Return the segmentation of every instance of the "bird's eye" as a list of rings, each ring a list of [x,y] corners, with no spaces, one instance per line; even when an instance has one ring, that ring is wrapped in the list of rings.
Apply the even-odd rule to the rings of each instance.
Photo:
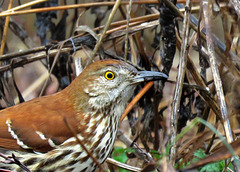
[[[109,71],[108,70],[105,74],[105,78],[108,80],[113,80],[115,76],[113,72]]]

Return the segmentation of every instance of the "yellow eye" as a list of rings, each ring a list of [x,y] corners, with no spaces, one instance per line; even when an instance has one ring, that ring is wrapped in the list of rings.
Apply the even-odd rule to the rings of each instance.
[[[113,72],[109,71],[108,70],[105,74],[105,78],[109,80],[115,79],[114,78],[115,76]]]

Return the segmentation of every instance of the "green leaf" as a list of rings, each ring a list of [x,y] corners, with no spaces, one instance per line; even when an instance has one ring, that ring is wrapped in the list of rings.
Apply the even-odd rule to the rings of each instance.
[[[112,157],[113,159],[122,163],[126,163],[128,159],[127,154],[128,153],[134,153],[135,151],[134,149],[130,148],[115,147],[113,153],[112,152]],[[120,168],[119,167],[119,172],[128,172],[130,171]]]
[[[163,156],[163,155],[159,153],[159,152],[155,150],[151,150],[150,153],[154,158],[158,160],[162,158]]]
[[[195,153],[194,151],[194,156],[200,159],[202,159],[206,157],[207,156],[203,150],[201,149],[197,150]]]
[[[127,163],[126,162],[128,158],[126,154],[125,149],[121,147],[115,147],[113,152],[112,155],[113,159],[115,159],[115,160],[123,163]]]
[[[218,162],[214,163],[213,163],[205,165],[203,168],[201,168],[200,172],[212,172],[221,171],[220,167]]]
[[[206,165],[200,168],[199,167],[200,172],[208,172],[223,171],[223,170],[225,167],[225,162],[223,159],[222,161],[214,162]],[[198,161],[200,159],[204,159],[206,156],[207,158],[207,156],[203,150],[201,149],[197,150],[194,154],[194,156],[195,156],[192,161],[194,163]],[[233,169],[233,167],[231,163],[227,166],[231,169]]]

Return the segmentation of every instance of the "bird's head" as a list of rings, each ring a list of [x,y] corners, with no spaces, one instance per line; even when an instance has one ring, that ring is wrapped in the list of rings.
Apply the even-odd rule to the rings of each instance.
[[[75,85],[81,93],[82,98],[85,98],[88,103],[92,108],[96,108],[100,109],[112,105],[113,103],[120,104],[126,104],[133,94],[134,90],[138,83],[153,80],[166,79],[167,75],[159,72],[147,71],[139,71],[134,67],[126,62],[115,60],[101,60],[103,61],[98,61],[88,66],[75,80],[71,85]]]

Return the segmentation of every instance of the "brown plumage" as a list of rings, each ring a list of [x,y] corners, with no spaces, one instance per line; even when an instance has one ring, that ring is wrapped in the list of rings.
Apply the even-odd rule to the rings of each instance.
[[[0,148],[18,151],[14,153],[19,160],[31,170],[36,171],[93,171],[98,167],[78,143],[71,130],[66,126],[65,119],[85,146],[100,163],[103,163],[109,154],[113,146],[115,139],[120,117],[133,93],[134,89],[138,83],[149,80],[167,78],[167,76],[159,72],[138,71],[132,66],[124,62],[115,60],[105,60],[95,62],[88,67],[65,89],[53,95],[38,98],[0,111]],[[4,164],[7,168],[20,171],[21,170],[18,166],[11,164]],[[28,150],[27,154],[22,152]]]

